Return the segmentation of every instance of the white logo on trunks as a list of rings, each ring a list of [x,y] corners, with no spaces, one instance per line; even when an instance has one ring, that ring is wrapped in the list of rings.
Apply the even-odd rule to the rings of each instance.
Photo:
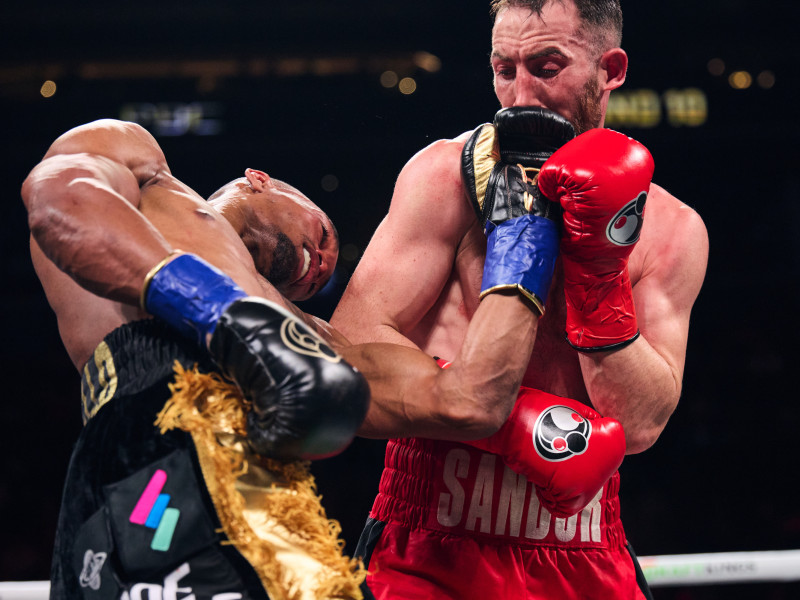
[[[120,600],[176,600],[180,599],[189,600],[196,598],[191,587],[179,587],[178,582],[191,572],[189,563],[184,563],[165,577],[163,585],[152,583],[136,583],[127,591],[123,592]],[[211,600],[241,600],[242,594],[238,592],[223,592],[212,595]]]
[[[538,454],[544,459],[555,462],[565,460],[575,455],[579,455],[586,451],[591,433],[591,423],[574,410],[566,406],[556,405],[548,408],[538,417],[533,430],[533,444]]]
[[[646,192],[642,190],[637,197],[629,202],[623,207],[618,212],[609,222],[606,232],[607,238],[614,244],[620,246],[626,246],[635,243],[639,238],[643,222],[643,213],[647,196]]]
[[[94,590],[99,590],[101,583],[100,573],[107,557],[107,553],[103,552],[94,553],[90,548],[84,555],[83,564],[83,568],[79,577],[79,582],[82,587],[88,587]]]
[[[308,331],[304,331],[298,327],[298,323],[295,319],[286,318],[282,324],[280,332],[282,340],[286,346],[296,353],[323,359],[336,364],[342,360],[340,356],[334,352],[331,348],[315,335]]]
[[[585,544],[604,544],[602,528],[604,505],[602,501],[603,489],[599,491],[589,504],[578,513],[567,518],[556,518],[540,503],[532,483],[503,464],[496,455],[459,448],[451,448],[444,458],[440,492],[437,500],[436,519],[439,524],[458,533],[469,535],[474,532],[516,539],[524,539],[549,545],[556,544],[576,547]]]

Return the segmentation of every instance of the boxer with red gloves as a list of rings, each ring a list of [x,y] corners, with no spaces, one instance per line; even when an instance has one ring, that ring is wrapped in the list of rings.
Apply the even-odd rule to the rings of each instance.
[[[624,536],[616,509],[617,470],[625,454],[625,436],[619,421],[603,417],[582,402],[523,387],[505,424],[490,437],[461,443],[419,438],[389,440],[379,492],[355,554],[363,556],[371,572],[367,581],[377,598],[420,597],[503,597],[519,583],[507,573],[519,559],[548,564],[563,560],[553,552],[537,559],[540,550],[557,550],[577,570],[602,568],[614,572],[618,546]],[[560,203],[539,193],[534,180],[552,152],[573,138],[574,128],[556,113],[535,107],[512,107],[498,112],[493,123],[479,126],[464,144],[461,165],[463,185],[488,239],[480,295],[483,303],[492,294],[514,290],[544,315],[558,253],[562,215]],[[446,577],[451,558],[454,564],[477,564],[486,583],[466,589]],[[615,548],[598,561],[592,551],[611,547]]]
[[[387,447],[385,481],[372,514],[392,520],[379,537],[369,525],[362,539],[376,549],[371,562],[379,597],[483,598],[648,598],[644,578],[637,578],[636,561],[626,539],[619,512],[619,473],[615,473],[588,506],[568,519],[555,518],[501,457],[461,443],[456,448],[424,440],[402,441]],[[627,261],[637,325],[609,333],[606,309],[581,303],[564,277],[567,249],[562,248],[522,385],[581,402],[624,426],[627,453],[641,453],[657,441],[681,395],[691,309],[702,284],[708,253],[707,232],[696,211],[653,183],[646,190],[648,219]],[[414,154],[399,173],[388,214],[367,248],[332,319],[332,324],[357,343],[389,340],[416,347],[431,355],[458,359],[459,347],[473,323],[479,296],[498,284],[524,293],[526,265],[515,263],[513,250],[504,254],[508,268],[483,279],[485,262],[498,248],[483,236],[488,214],[463,201],[471,186],[458,173],[462,148],[470,152],[469,133],[451,139],[437,140]],[[625,82],[628,56],[620,46],[622,18],[619,2],[517,2],[493,0],[494,21],[490,59],[495,94],[503,109],[546,108],[571,123],[579,134],[604,127],[611,93]],[[489,189],[531,191],[538,166],[514,159],[475,177],[478,200]],[[626,233],[638,217],[635,207],[610,233]],[[471,439],[432,427],[431,438]],[[583,329],[569,338],[579,350],[563,338],[566,329]],[[609,281],[597,289],[597,300],[613,286]],[[577,162],[562,165],[576,175],[582,166]],[[433,500],[435,518],[429,518],[427,501]],[[580,320],[566,314],[581,310]],[[573,295],[568,309],[564,293]],[[468,579],[452,574],[468,571]],[[480,134],[473,147],[482,148]],[[438,219],[429,218],[434,205]],[[622,347],[639,330],[639,337]]]

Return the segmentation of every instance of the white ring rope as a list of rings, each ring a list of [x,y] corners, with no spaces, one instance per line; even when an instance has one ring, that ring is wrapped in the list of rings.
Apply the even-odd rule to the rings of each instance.
[[[0,582],[0,600],[45,600],[49,599],[50,581],[27,581],[25,582]]]
[[[650,556],[639,557],[639,561],[645,576],[650,586],[692,585],[738,583],[766,581],[800,581],[800,550],[782,551],[738,552]]]
[[[800,550],[782,551],[738,552],[647,556],[637,557],[650,587],[743,583],[777,581],[800,581]],[[50,586],[48,581],[29,581],[25,582],[0,582],[0,600],[48,600]]]

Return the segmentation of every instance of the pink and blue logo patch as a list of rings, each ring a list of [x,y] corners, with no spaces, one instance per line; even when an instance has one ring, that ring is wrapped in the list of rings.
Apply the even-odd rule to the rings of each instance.
[[[150,545],[153,550],[166,552],[169,548],[180,516],[180,510],[168,506],[170,499],[170,495],[161,493],[167,480],[167,472],[158,468],[151,478],[135,506],[129,518],[130,523],[144,526],[156,530]]]

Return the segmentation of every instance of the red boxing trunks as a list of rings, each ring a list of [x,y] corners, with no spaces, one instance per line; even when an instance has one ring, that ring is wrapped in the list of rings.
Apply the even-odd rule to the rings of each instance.
[[[378,599],[446,599],[461,600],[493,598],[566,599],[650,599],[649,591],[627,543],[619,515],[619,473],[615,474],[587,507],[569,519],[555,518],[539,503],[531,483],[505,466],[499,457],[459,443],[417,439],[389,440],[378,495],[355,554],[363,557],[369,568],[368,585]]]

